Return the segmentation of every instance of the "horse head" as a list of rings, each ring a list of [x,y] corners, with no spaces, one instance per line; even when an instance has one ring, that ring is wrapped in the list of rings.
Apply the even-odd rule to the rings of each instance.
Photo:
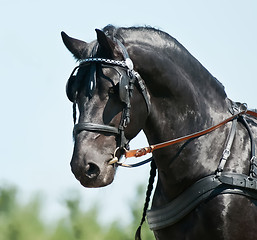
[[[102,30],[96,30],[97,34],[97,40],[89,43],[73,38],[62,32],[63,41],[68,49],[80,63],[73,71],[66,85],[66,90],[69,100],[73,102],[74,106],[75,125],[74,128],[74,138],[75,144],[71,164],[72,171],[81,184],[86,187],[100,187],[108,185],[113,181],[117,166],[116,162],[121,156],[124,149],[128,147],[129,141],[136,136],[143,126],[143,122],[146,120],[148,111],[146,104],[142,103],[144,96],[141,92],[143,86],[139,84],[138,77],[133,69],[133,64],[123,44],[117,39],[106,35]],[[79,111],[78,123],[76,123],[76,111],[77,107]]]

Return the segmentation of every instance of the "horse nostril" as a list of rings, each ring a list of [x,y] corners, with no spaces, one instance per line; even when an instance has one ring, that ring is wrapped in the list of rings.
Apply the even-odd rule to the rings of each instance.
[[[93,178],[97,177],[100,173],[100,169],[99,168],[96,164],[92,163],[88,163],[86,167],[86,175],[87,177],[92,179]]]

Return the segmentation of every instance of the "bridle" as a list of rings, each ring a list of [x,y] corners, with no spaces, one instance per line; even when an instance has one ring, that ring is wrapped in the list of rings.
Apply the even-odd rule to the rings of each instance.
[[[126,128],[130,122],[131,99],[135,84],[139,87],[141,93],[145,101],[148,114],[150,114],[150,104],[149,95],[145,86],[145,84],[138,72],[133,69],[133,63],[129,56],[127,51],[124,45],[117,39],[114,39],[118,45],[123,56],[123,60],[115,60],[103,58],[94,57],[90,57],[82,60],[78,66],[74,68],[68,81],[69,84],[70,79],[76,80],[76,75],[74,75],[76,71],[87,66],[91,67],[89,71],[90,74],[89,79],[90,79],[88,84],[90,89],[89,97],[92,97],[92,91],[96,84],[96,64],[98,64],[102,67],[114,68],[118,73],[120,77],[119,84],[119,97],[123,105],[122,113],[120,122],[118,127],[88,122],[82,122],[76,123],[76,100],[73,101],[73,108],[74,112],[73,116],[74,120],[74,124],[73,135],[75,136],[82,131],[96,132],[101,134],[116,135],[117,147],[113,154],[113,158],[108,164],[114,164],[123,165],[119,164],[119,160],[117,155],[118,151],[124,152],[129,149],[129,142],[130,140],[126,138],[125,133]],[[91,56],[96,56],[98,44],[93,49]],[[121,71],[125,72],[122,75]]]

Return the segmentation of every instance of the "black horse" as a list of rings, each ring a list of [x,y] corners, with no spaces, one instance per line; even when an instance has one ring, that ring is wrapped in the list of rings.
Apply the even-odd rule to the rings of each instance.
[[[228,98],[221,83],[215,78],[176,40],[162,31],[146,27],[118,28],[109,25],[102,30],[97,30],[97,40],[89,43],[72,38],[62,32],[62,37],[65,45],[80,63],[73,72],[67,84],[67,96],[74,104],[74,123],[76,123],[76,108],[79,108],[79,118],[74,127],[74,136],[75,144],[71,164],[72,172],[84,187],[104,187],[112,182],[117,168],[121,163],[121,157],[129,155],[128,144],[142,129],[151,145],[168,141],[172,139],[181,139],[173,144],[157,149],[151,147],[137,151],[136,155],[145,151],[153,151],[151,178],[151,184],[157,167],[158,181],[154,195],[151,209],[148,213],[148,222],[157,239],[239,239],[257,239],[257,193],[255,143],[257,120],[255,113],[247,110],[245,104],[235,103]],[[148,201],[151,188],[150,184],[147,195]],[[189,134],[193,134],[186,138],[179,138]]]

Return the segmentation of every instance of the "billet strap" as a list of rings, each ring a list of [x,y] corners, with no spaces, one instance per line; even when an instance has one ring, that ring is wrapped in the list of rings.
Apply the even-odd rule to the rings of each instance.
[[[202,136],[215,130],[224,125],[230,121],[234,119],[239,117],[241,115],[249,115],[253,116],[257,118],[257,112],[252,111],[248,110],[244,110],[246,111],[242,111],[226,119],[218,124],[204,130],[191,134],[185,136],[161,143],[138,149],[132,150],[126,150],[125,152],[125,156],[126,158],[135,157],[140,157],[147,154],[152,152],[155,150],[170,146],[174,144],[194,138]]]
[[[227,161],[228,157],[230,156],[231,150],[232,145],[235,137],[237,127],[237,123],[238,119],[236,118],[232,120],[232,126],[229,133],[226,143],[226,146],[224,151],[223,152],[219,165],[217,169],[217,174],[220,174],[223,170]]]

